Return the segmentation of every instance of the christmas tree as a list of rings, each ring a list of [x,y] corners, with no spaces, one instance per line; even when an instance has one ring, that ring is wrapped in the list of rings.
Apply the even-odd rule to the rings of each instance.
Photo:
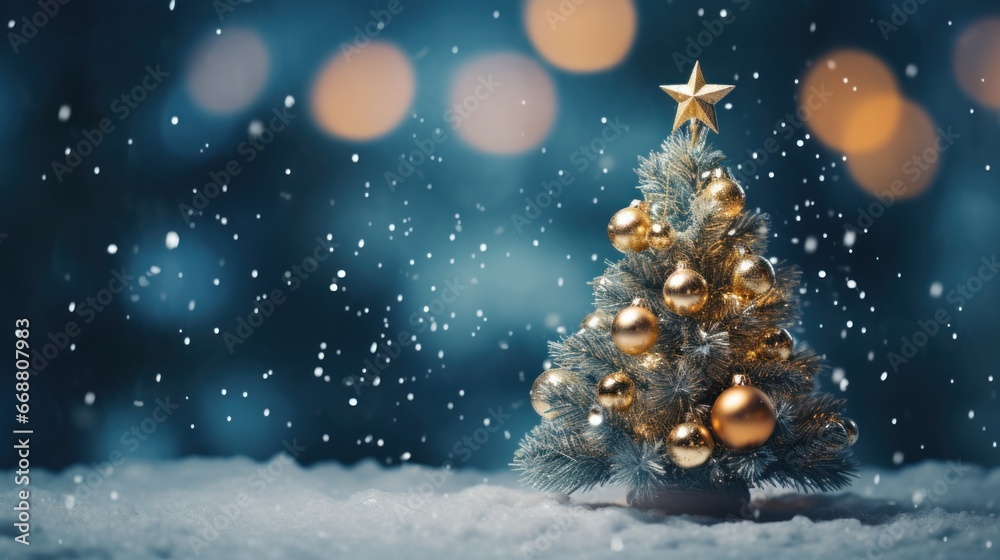
[[[772,264],[765,256],[768,226],[767,215],[745,209],[745,192],[724,165],[724,155],[707,143],[702,124],[718,134],[714,105],[734,87],[706,84],[697,62],[687,84],[660,87],[679,103],[672,135],[637,170],[644,199],[614,214],[608,227],[609,240],[626,256],[593,282],[596,310],[585,317],[579,331],[549,345],[553,368],[541,374],[530,389],[531,404],[543,419],[522,441],[513,463],[528,484],[542,490],[571,492],[609,483],[627,487],[630,504],[643,505],[698,501],[725,509],[748,501],[748,488],[767,484],[796,487],[801,490],[826,491],[848,486],[858,467],[848,448],[858,437],[858,426],[842,413],[845,401],[817,391],[823,363],[810,348],[794,342],[788,330],[797,321],[799,273],[792,267]]]

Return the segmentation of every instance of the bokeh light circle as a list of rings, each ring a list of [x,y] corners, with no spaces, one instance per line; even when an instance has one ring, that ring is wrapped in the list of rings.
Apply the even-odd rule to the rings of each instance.
[[[963,31],[957,42],[953,55],[954,70],[959,84],[965,93],[982,105],[992,108],[1000,108],[1000,18],[993,17],[981,20],[973,24]]]
[[[904,102],[897,90],[897,83],[890,69],[878,58],[859,50],[846,49],[831,52],[819,58],[802,82],[799,92],[799,112],[809,127],[822,142],[835,149],[847,153],[859,153],[877,149],[890,139],[899,122]]]
[[[311,112],[318,126],[332,135],[349,140],[369,140],[380,137],[394,129],[403,119],[411,105],[415,91],[415,76],[410,61],[400,49],[388,43],[373,42],[363,47],[339,52],[326,62],[313,83],[310,99]]]
[[[918,104],[904,100],[898,125],[889,141],[876,150],[847,156],[848,170],[853,179],[868,192],[883,198],[891,196],[891,200],[911,198],[920,194],[929,186],[937,174],[943,151],[948,149],[947,139],[943,138],[939,141],[934,121]]]
[[[904,106],[907,102],[903,97],[895,92],[865,96],[845,117],[840,137],[843,143],[842,150],[850,154],[858,154],[878,149],[891,140],[900,123]]]
[[[445,113],[446,120],[462,139],[479,150],[499,154],[517,154],[533,148],[544,140],[554,123],[557,104],[555,87],[551,78],[536,62],[522,55],[513,53],[491,53],[472,60],[461,66],[452,79],[449,97],[449,105]]]
[[[608,69],[620,63],[628,53],[634,41],[637,25],[636,10],[632,0],[573,1],[569,0],[529,0],[525,5],[523,15],[527,34],[536,50],[550,63],[562,69],[574,72],[593,72]]]
[[[247,29],[231,29],[220,35],[213,35],[196,48],[188,67],[186,78],[188,92],[197,105],[207,111],[220,114],[232,113],[248,107],[262,92],[269,74],[270,58],[267,48],[255,32]]]

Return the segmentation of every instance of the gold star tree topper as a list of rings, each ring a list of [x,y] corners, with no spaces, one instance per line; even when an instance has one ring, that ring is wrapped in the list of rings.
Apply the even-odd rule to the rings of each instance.
[[[713,131],[718,133],[717,123],[714,105],[736,87],[732,85],[707,84],[701,70],[700,62],[696,62],[691,75],[687,84],[673,85],[661,85],[661,89],[679,103],[673,127],[674,132],[685,122],[690,120],[694,129],[694,124],[700,121],[705,124]]]

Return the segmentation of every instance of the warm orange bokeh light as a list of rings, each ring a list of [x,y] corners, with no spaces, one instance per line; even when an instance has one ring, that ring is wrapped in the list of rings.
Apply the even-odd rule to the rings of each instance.
[[[891,195],[894,200],[914,197],[924,191],[936,175],[940,162],[942,151],[948,148],[944,139],[939,140],[933,119],[918,105],[904,100],[898,125],[888,142],[876,150],[847,156],[847,168],[854,181],[874,195],[883,197]]]
[[[411,105],[415,89],[415,77],[410,63],[404,53],[394,46],[386,43],[373,42],[363,47],[338,53],[327,61],[312,86],[310,104],[312,113],[318,125],[326,132],[346,140],[370,140],[386,134],[398,125]]]
[[[524,21],[527,33],[534,47],[548,62],[562,69],[574,72],[593,72],[608,69],[620,63],[628,53],[634,41],[637,24],[636,10],[632,0],[599,0],[583,2],[575,2],[567,0],[527,0],[524,11]]]
[[[213,113],[226,114],[244,109],[254,101],[263,90],[269,71],[269,54],[263,42],[254,31],[242,29],[231,29],[219,36],[213,35],[199,46],[192,57],[186,75],[186,86],[193,100],[202,108]]]
[[[859,50],[846,49],[832,52],[820,57],[802,82],[799,94],[800,111],[809,127],[820,140],[834,149],[848,153],[859,153],[877,149],[891,138],[900,118],[904,101],[898,93],[896,81],[888,67],[878,58]]]
[[[987,18],[974,23],[963,32],[956,45],[953,57],[954,69],[958,81],[964,92],[982,105],[992,108],[1000,108],[1000,18]]]
[[[908,101],[897,93],[893,92],[867,96],[846,115],[842,130],[843,151],[850,154],[858,154],[879,149],[892,139],[893,135],[900,123],[903,107]]]
[[[482,56],[464,64],[453,77],[450,88],[449,105],[445,113],[448,124],[465,141],[476,148],[486,152],[501,154],[511,154],[523,152],[536,146],[547,136],[555,119],[556,107],[555,87],[549,75],[534,61],[520,54],[508,53],[496,53]]]

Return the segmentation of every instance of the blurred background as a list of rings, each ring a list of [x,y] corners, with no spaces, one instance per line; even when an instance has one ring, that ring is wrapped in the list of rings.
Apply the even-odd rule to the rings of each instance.
[[[999,465],[996,349],[1000,281],[993,281],[1000,238],[1000,198],[994,166],[1000,165],[1000,11],[994,2],[826,2],[563,0],[511,2],[158,0],[154,2],[4,2],[7,44],[0,52],[1,319],[11,333],[18,318],[30,320],[32,465],[54,469],[107,460],[117,451],[128,460],[197,455],[271,457],[292,440],[305,447],[300,462],[374,460],[505,469],[521,436],[538,421],[527,400],[529,385],[546,366],[548,342],[576,329],[594,303],[589,283],[619,256],[605,236],[608,218],[638,195],[634,167],[670,133],[677,105],[657,86],[685,82],[698,59],[709,82],[738,86],[717,108],[721,134],[710,136],[747,190],[749,203],[772,215],[771,255],[802,268],[804,316],[792,333],[827,358],[822,388],[845,397],[862,434],[855,449],[865,464],[891,466],[935,458]],[[3,408],[13,417],[13,392],[6,388]]]

